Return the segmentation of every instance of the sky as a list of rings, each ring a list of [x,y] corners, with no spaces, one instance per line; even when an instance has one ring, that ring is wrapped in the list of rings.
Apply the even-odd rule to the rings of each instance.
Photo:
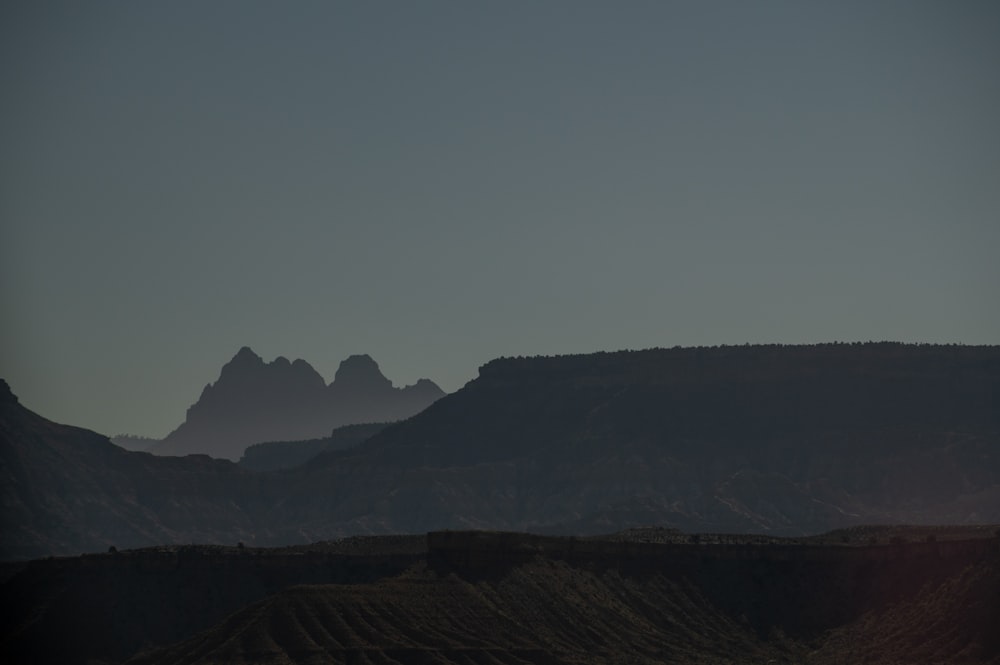
[[[888,1],[422,2],[140,2],[12,0],[0,6],[0,371],[24,405],[50,419],[113,434],[166,435],[240,347],[247,344],[266,360],[305,358],[330,382],[340,361],[353,353],[369,353],[397,386],[428,376],[448,391],[458,390],[492,357],[697,345],[885,340],[1000,344],[1000,3]]]

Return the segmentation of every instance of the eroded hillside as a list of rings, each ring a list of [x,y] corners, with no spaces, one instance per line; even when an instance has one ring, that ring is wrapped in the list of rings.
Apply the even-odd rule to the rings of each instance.
[[[514,534],[446,533],[429,535],[429,559],[400,576],[365,585],[295,587],[249,607],[211,629],[179,645],[139,656],[132,663],[154,664],[220,662],[239,663],[681,663],[998,662],[1000,650],[994,631],[1000,616],[1000,542],[990,540],[852,547],[792,545],[680,545],[539,538]]]
[[[501,532],[437,532],[422,536],[368,537],[274,550],[208,547],[158,548],[32,562],[4,583],[2,656],[8,662],[119,662],[132,656],[135,663],[323,663],[364,662],[447,663],[749,662],[804,663],[987,663],[1000,661],[1000,534],[992,527],[872,527],[803,539],[689,533],[643,528],[596,538],[560,538]]]

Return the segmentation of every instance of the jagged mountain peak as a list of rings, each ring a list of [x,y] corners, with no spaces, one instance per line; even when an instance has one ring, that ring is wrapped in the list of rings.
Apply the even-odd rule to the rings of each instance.
[[[377,363],[368,354],[359,354],[350,356],[341,362],[330,387],[340,390],[357,390],[366,391],[392,389],[392,384],[382,373]]]
[[[286,356],[277,356],[272,362],[266,362],[248,346],[243,346],[231,360],[223,366],[218,383],[223,381],[237,383],[243,382],[249,379],[263,380],[282,377],[292,381],[306,383],[310,387],[325,386],[325,382],[319,374],[309,363],[302,359],[297,359],[292,363]]]
[[[258,355],[248,346],[243,346],[228,363],[223,366],[220,376],[220,380],[226,379],[232,377],[236,378],[244,376],[249,373],[253,373],[266,366],[263,359]]]
[[[160,454],[181,454],[203,452],[215,456],[239,459],[247,445],[264,441],[303,440],[327,435],[334,427],[361,422],[390,422],[414,415],[444,394],[433,382],[420,383],[419,390],[397,389],[381,372],[377,363],[367,354],[354,355],[342,361],[333,382],[328,386],[322,376],[305,360],[297,359],[292,363],[283,355],[268,363],[245,345],[223,368],[217,381],[206,386],[199,400],[188,409],[186,420],[151,451]]]
[[[244,364],[242,363],[263,364],[262,358],[258,355],[248,346],[242,346],[232,360],[231,363]]]

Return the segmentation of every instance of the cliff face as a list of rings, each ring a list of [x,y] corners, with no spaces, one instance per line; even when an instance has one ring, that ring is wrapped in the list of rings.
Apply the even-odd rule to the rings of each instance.
[[[433,382],[423,379],[413,386],[395,389],[368,355],[352,356],[342,362],[334,380],[328,387],[320,375],[306,362],[300,359],[290,362],[282,356],[267,364],[248,347],[244,347],[223,367],[218,382],[206,386],[197,402],[188,409],[185,422],[152,448],[151,452],[161,455],[207,454],[216,457],[238,460],[249,445],[262,442],[304,440],[328,436],[334,428],[350,424],[393,421],[410,417],[445,394]]]
[[[478,378],[414,418],[387,429],[356,450],[328,459],[315,488],[306,481],[285,503],[308,512],[319,483],[337,488],[337,501],[319,506],[329,523],[349,531],[363,523],[390,530],[477,527],[595,534],[647,523],[694,530],[807,534],[858,522],[1000,522],[1000,348],[869,344],[798,347],[733,347],[659,350],[493,361],[482,368]]]
[[[474,528],[573,534],[607,533],[634,526],[657,525],[693,532],[733,532],[799,535],[864,523],[1000,523],[1000,348],[880,345],[657,350],[556,358],[499,360],[485,366],[477,379],[410,419],[387,426],[354,448],[324,451],[302,466],[271,474],[253,474],[227,462],[204,457],[166,458],[123,451],[95,433],[55,424],[25,410],[11,394],[0,400],[3,510],[2,556],[7,559],[177,542],[232,543],[266,546],[315,541],[355,534],[405,533]]]

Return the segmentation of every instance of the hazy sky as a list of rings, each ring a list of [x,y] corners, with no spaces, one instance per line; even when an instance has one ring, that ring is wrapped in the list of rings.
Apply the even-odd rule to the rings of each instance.
[[[947,1],[631,2],[42,2],[3,2],[0,13],[0,372],[24,404],[49,418],[102,431],[164,436],[240,346],[249,345],[266,359],[303,357],[330,381],[340,359],[369,352],[398,386],[428,376],[452,392],[492,357],[719,343],[884,340],[1000,344],[1000,3]]]

